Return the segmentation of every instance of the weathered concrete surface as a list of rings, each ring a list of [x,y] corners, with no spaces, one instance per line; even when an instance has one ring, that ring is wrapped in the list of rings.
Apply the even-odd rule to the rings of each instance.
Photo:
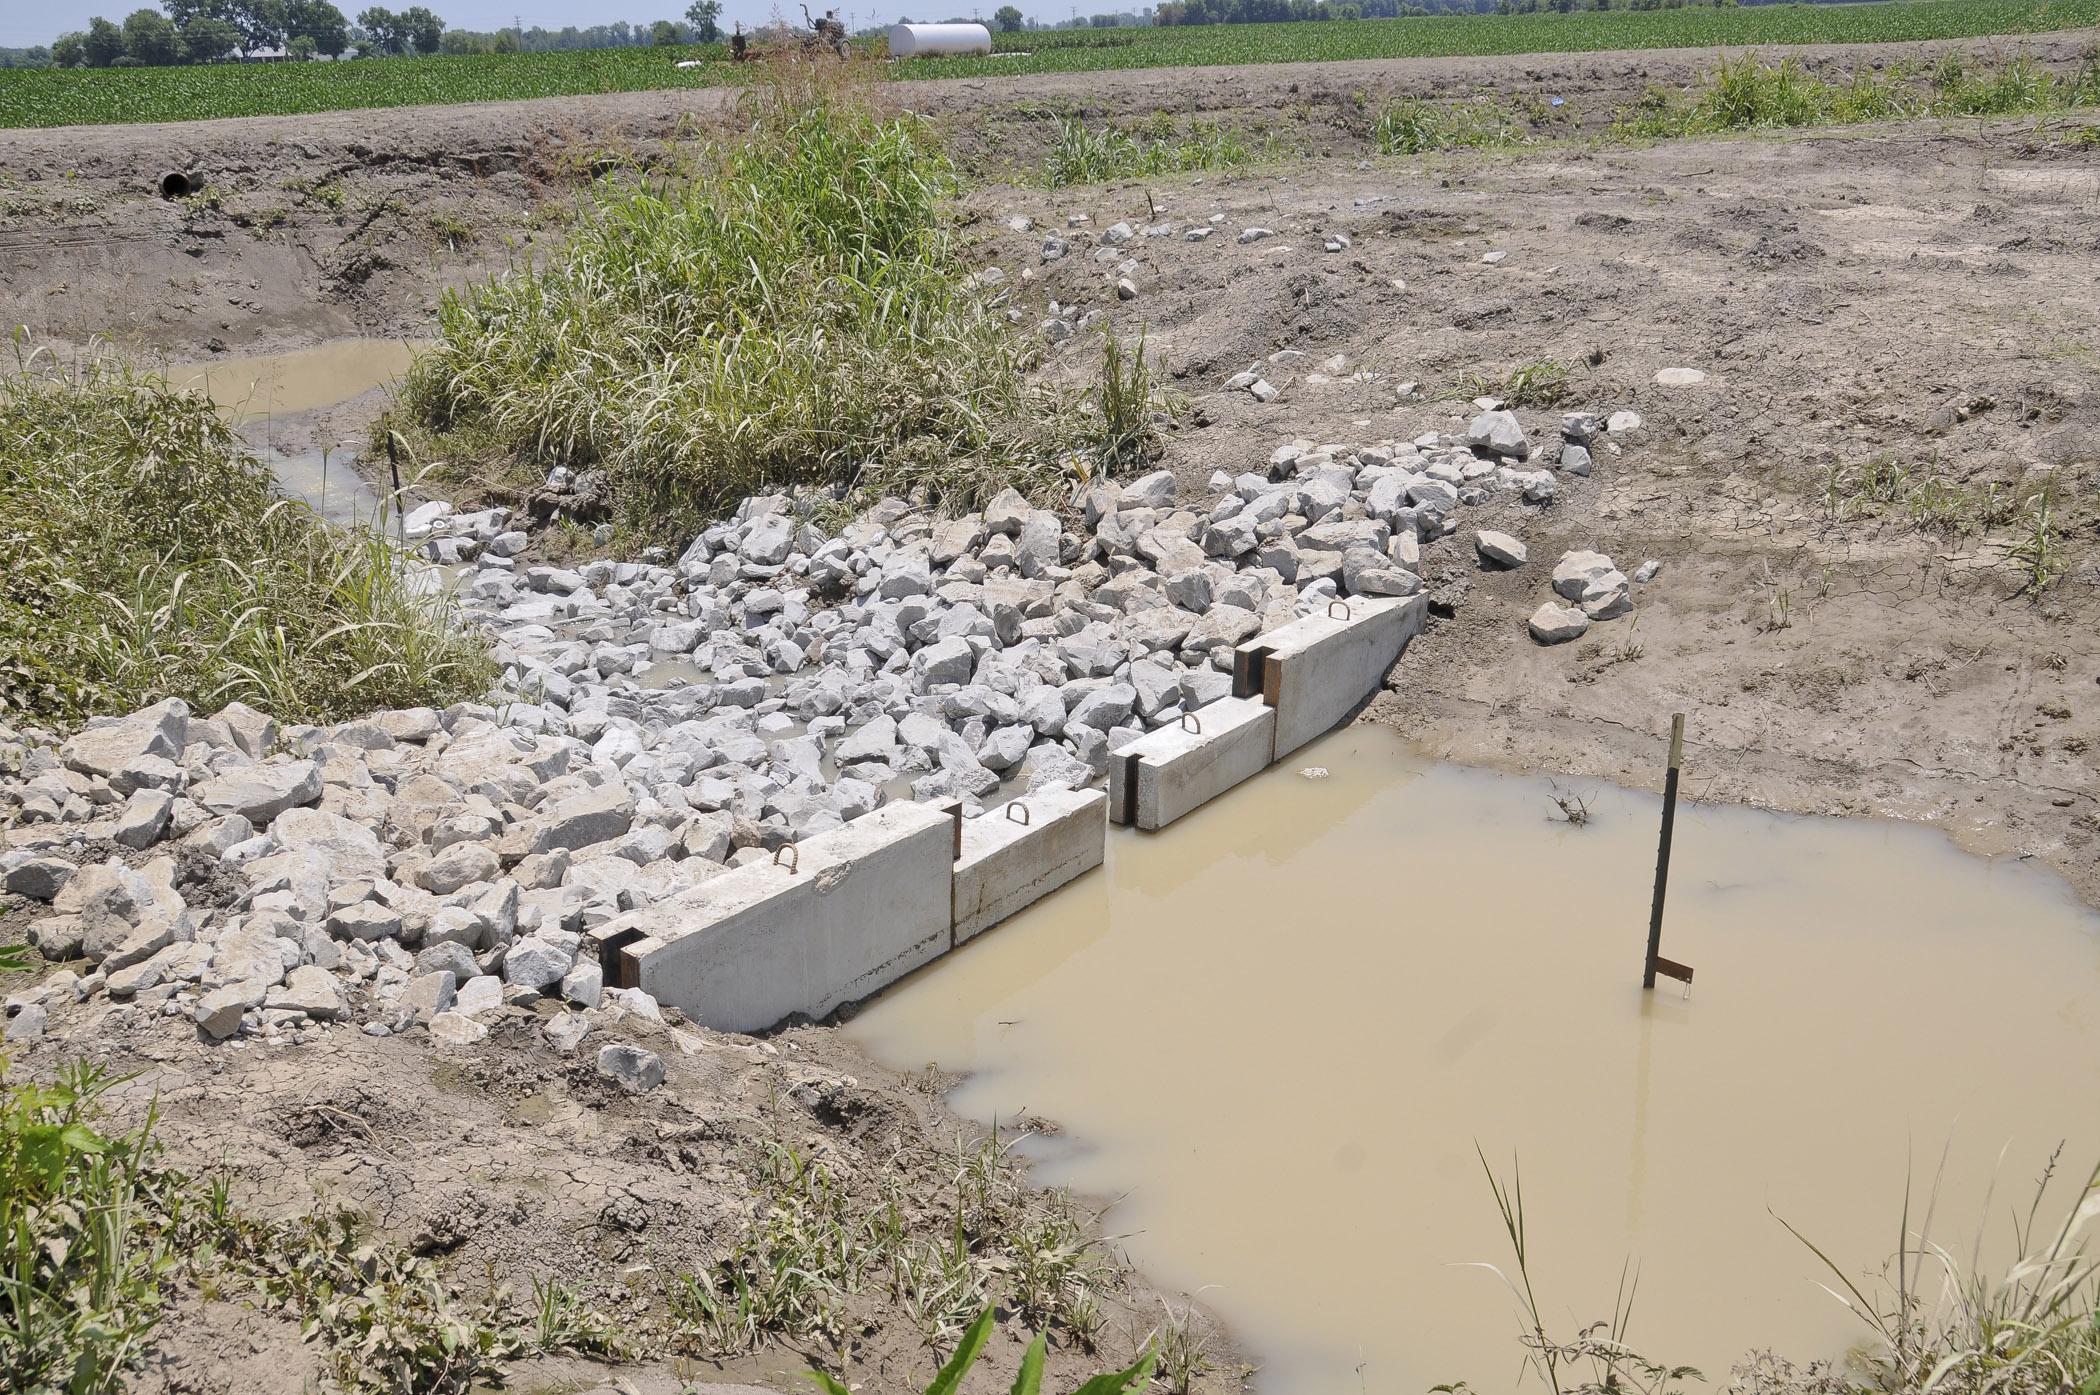
[[[990,810],[962,825],[962,852],[955,865],[953,944],[957,946],[1102,863],[1105,851],[1107,795],[1100,790],[1076,790],[1051,787]]]
[[[1426,594],[1405,598],[1354,597],[1334,602],[1330,611],[1307,616],[1240,645],[1236,651],[1236,674],[1246,674],[1237,691],[1248,694],[1257,676],[1260,698],[1277,712],[1272,759],[1278,759],[1332,729],[1378,690],[1387,672],[1422,625],[1427,606]]]
[[[639,988],[711,1029],[746,1032],[765,1030],[796,1012],[819,1018],[841,1005],[869,995],[950,948],[954,826],[950,815],[925,805],[899,802],[807,840],[779,860],[736,868],[642,912],[610,921],[595,933],[600,944],[613,946],[619,986]]]
[[[1161,828],[1267,767],[1272,762],[1277,713],[1258,697],[1225,697],[1198,709],[1187,723],[1161,729],[1128,744],[1110,759],[1109,815],[1115,822],[1149,830]]]

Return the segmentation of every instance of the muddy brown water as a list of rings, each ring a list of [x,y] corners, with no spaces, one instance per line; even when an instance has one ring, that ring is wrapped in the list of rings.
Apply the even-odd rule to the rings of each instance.
[[[275,416],[295,415],[345,403],[371,390],[394,382],[410,365],[419,345],[412,341],[387,339],[343,339],[284,353],[170,365],[166,374],[175,387],[203,391],[225,410],[243,422]]]
[[[338,340],[283,353],[169,365],[164,374],[173,387],[202,392],[244,430],[287,494],[301,499],[327,520],[346,526],[372,523],[381,513],[381,498],[364,483],[352,464],[360,443],[350,442],[335,450],[283,449],[271,427],[280,420],[337,407],[398,380],[422,345],[415,341],[371,338]]]
[[[1816,1282],[1831,1278],[1779,1222],[1791,1222],[1857,1276],[1877,1270],[1896,1245],[1907,1166],[1924,1192],[1946,1152],[1935,1239],[1968,1241],[1997,1174],[1993,1235],[2060,1139],[2081,1177],[2100,1142],[2100,923],[2056,878],[2020,861],[1976,859],[1918,826],[1780,816],[1734,807],[1681,806],[1664,952],[1697,968],[1696,991],[1639,991],[1659,808],[1654,796],[1586,782],[1559,786],[1589,801],[1588,825],[1560,823],[1548,781],[1420,761],[1383,727],[1339,732],[1159,835],[1113,834],[1107,867],[925,969],[865,1009],[847,1028],[879,1061],[969,1072],[953,1103],[969,1117],[1056,1119],[1061,1136],[1030,1141],[1040,1179],[1116,1200],[1106,1224],[1153,1279],[1201,1296],[1262,1364],[1261,1391],[1420,1391],[1441,1380],[1514,1389],[1522,1360],[1511,1293],[1477,1261],[1508,1267],[1508,1249],[1475,1146],[1505,1174],[1520,1159],[1532,1262],[1545,1316],[1563,1335],[1610,1314],[1624,1261],[1639,1266],[1633,1345],[1706,1371],[1712,1389],[1754,1347],[1806,1357],[1843,1355],[1862,1330]]]

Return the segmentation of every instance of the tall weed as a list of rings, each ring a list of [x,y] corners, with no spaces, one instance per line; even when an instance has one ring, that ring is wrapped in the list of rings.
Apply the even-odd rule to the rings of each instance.
[[[1040,345],[1014,327],[971,279],[943,206],[957,178],[931,127],[915,115],[883,113],[848,79],[783,69],[747,93],[743,137],[716,150],[689,183],[600,188],[559,254],[444,299],[440,341],[407,375],[402,405],[421,426],[532,472],[559,463],[609,467],[622,520],[643,532],[672,534],[760,487],[857,484],[885,475],[923,479],[931,465],[944,491],[967,502],[1010,484],[1041,494],[1091,445],[1074,401],[1029,379]]]
[[[1878,1286],[1864,1286],[1791,1224],[1781,1223],[1829,1269],[1836,1285],[1827,1290],[1866,1325],[1873,1341],[1859,1360],[1865,1378],[1852,1388],[1881,1395],[1982,1395],[2091,1395],[2100,1389],[2100,1262],[2090,1252],[2086,1231],[2100,1215],[2100,1166],[2087,1173],[2055,1223],[2045,1217],[2059,1159],[2052,1155],[2024,1211],[2012,1214],[2013,1259],[2001,1269],[1983,1260],[1981,1225],[1966,1258],[1933,1237],[1937,1182],[1917,1214],[1911,1188],[1905,1188],[1893,1274]]]
[[[47,1085],[18,1079],[0,1082],[0,1367],[8,1372],[8,1390],[93,1395],[123,1389],[159,1324],[177,1251],[170,1243],[172,1187],[150,1168],[148,1130],[114,1136],[97,1129],[98,1098],[114,1081],[98,1069],[79,1065]]]

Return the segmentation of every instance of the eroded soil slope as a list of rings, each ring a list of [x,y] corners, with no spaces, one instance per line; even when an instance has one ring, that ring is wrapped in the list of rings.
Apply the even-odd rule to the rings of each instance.
[[[1294,435],[1322,441],[1456,429],[1475,392],[1543,359],[1569,368],[1569,407],[1635,408],[1646,425],[1542,511],[1510,504],[1499,525],[1529,543],[1533,564],[1511,573],[1451,565],[1432,582],[1445,619],[1406,655],[1381,714],[1442,755],[1653,782],[1671,710],[1692,713],[1693,792],[1793,809],[1939,819],[1977,847],[2046,857],[2095,897],[2093,743],[2100,740],[2092,476],[2100,451],[2100,154],[2015,121],[1357,166],[1341,160],[1163,190],[1118,189],[1073,199],[990,192],[986,209],[1125,220],[1224,221],[1210,243],[1139,237],[1130,277],[1141,292],[1116,318],[1150,322],[1155,347],[1193,404],[1172,456],[1187,476],[1247,469]],[[1578,644],[1542,649],[1523,629],[1562,550],[1583,547],[1664,565],[1630,619],[1596,627]],[[1103,306],[1116,269],[1077,254],[1040,272],[1049,295]],[[1221,384],[1256,363],[1284,392],[1267,405]],[[1035,260],[1034,239],[1011,233],[999,243],[1010,268]],[[1553,438],[1557,411],[1530,409],[1533,440]],[[1658,386],[1670,366],[1705,373],[1694,387]],[[2053,558],[2051,585],[2033,586],[2036,548]],[[2047,490],[2050,526],[2038,541],[2034,497]],[[1277,235],[1245,246],[1233,235],[1257,224]],[[1411,381],[1431,404],[1397,400]],[[1340,353],[1349,372],[1318,371]]]

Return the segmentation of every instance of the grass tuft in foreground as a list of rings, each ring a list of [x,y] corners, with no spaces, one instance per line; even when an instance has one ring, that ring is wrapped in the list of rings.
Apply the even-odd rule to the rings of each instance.
[[[2057,1222],[2045,1217],[2062,1150],[2058,1145],[2025,1208],[2012,1214],[2012,1257],[2000,1270],[1985,1261],[1981,1226],[1965,1259],[1933,1236],[1937,1183],[1918,1214],[1908,1180],[1903,1197],[1898,1246],[1881,1282],[1859,1280],[1788,1222],[1779,1222],[1829,1270],[1836,1286],[1821,1286],[1868,1327],[1871,1339],[1842,1362],[1799,1365],[1775,1353],[1758,1352],[1736,1367],[1727,1389],[1746,1395],[2093,1395],[2100,1390],[2100,1259],[2092,1254],[2086,1231],[2100,1216],[2100,1166],[2087,1173]],[[1477,1264],[1501,1277],[1516,1303],[1526,1369],[1553,1395],[1684,1395],[1705,1377],[1694,1368],[1661,1364],[1640,1354],[1627,1340],[1638,1282],[1624,1269],[1610,1321],[1596,1322],[1564,1341],[1551,1331],[1533,1285],[1521,1172],[1515,1166],[1505,1182],[1480,1155],[1511,1251],[1513,1268]],[[1462,1380],[1431,1388],[1446,1395],[1472,1395]]]
[[[970,1325],[952,1354],[924,1391],[922,1395],[954,1395],[987,1344],[995,1325],[995,1309],[986,1307]],[[1155,1357],[1149,1349],[1131,1366],[1120,1372],[1100,1375],[1085,1382],[1074,1395],[1134,1395],[1150,1386]],[[1046,1334],[1038,1333],[1024,1352],[1010,1395],[1040,1395],[1047,1344]],[[825,1395],[853,1395],[852,1387],[824,1372],[809,1372],[810,1378]]]
[[[744,138],[717,150],[688,185],[601,189],[556,256],[446,298],[440,312],[441,341],[410,370],[401,401],[412,428],[436,435],[425,447],[522,489],[553,464],[607,467],[620,520],[642,535],[675,534],[742,496],[770,487],[821,485],[903,490],[926,482],[957,502],[986,498],[1009,483],[1035,495],[1101,458],[1099,419],[1068,394],[1031,382],[1039,342],[1015,328],[968,273],[944,207],[957,182],[950,161],[920,117],[879,113],[850,77],[836,70],[781,72],[749,94]]]
[[[467,1283],[446,1276],[435,1262],[373,1235],[349,1213],[264,1222],[235,1207],[225,1179],[192,1177],[165,1165],[151,1117],[130,1133],[107,1130],[101,1098],[120,1081],[93,1067],[71,1066],[47,1084],[10,1074],[0,1057],[0,1362],[10,1390],[36,1395],[111,1395],[130,1386],[172,1301],[185,1294],[247,1302],[297,1323],[338,1390],[355,1395],[459,1395],[499,1387],[513,1358],[562,1353],[612,1360],[662,1355],[658,1332],[636,1330],[589,1306],[576,1288],[535,1278],[529,1306],[488,1275]],[[1061,1197],[1035,1198],[996,1147],[956,1153],[953,1194],[932,1227],[900,1193],[858,1218],[822,1167],[776,1157],[760,1220],[722,1268],[743,1274],[744,1293],[718,1307],[709,1352],[740,1351],[772,1336],[839,1334],[845,1298],[865,1281],[922,1285],[928,1343],[961,1342],[933,1390],[952,1392],[985,1343],[993,1324],[992,1299],[1040,1333],[1083,1334],[1076,1322],[1102,1262]],[[1131,1368],[1081,1385],[1090,1395],[1123,1395],[1147,1385],[1155,1361],[1148,1344]],[[1024,1358],[1018,1390],[1039,1390],[1045,1341],[1040,1336]],[[758,1321],[749,1303],[780,1300],[799,1321]],[[24,967],[0,947],[0,972]],[[712,1280],[684,1280],[702,1295]]]
[[[176,696],[207,710],[238,698],[292,720],[333,721],[381,707],[447,703],[483,692],[494,675],[482,645],[452,626],[446,602],[428,591],[413,561],[376,532],[330,528],[298,502],[286,499],[207,401],[111,361],[92,360],[64,372],[33,361],[0,381],[0,711],[64,723]]]
[[[1980,1232],[1966,1259],[1933,1237],[1937,1185],[1927,1197],[1922,1217],[1914,1215],[1912,1190],[1906,1185],[1893,1275],[1871,1293],[1790,1224],[1785,1227],[1828,1268],[1839,1287],[1828,1290],[1870,1329],[1873,1340],[1860,1361],[1862,1379],[1834,1384],[1825,1373],[1810,1372],[1765,1386],[1772,1395],[1818,1395],[1833,1388],[1870,1395],[1982,1395],[2089,1395],[2100,1390],[2100,1261],[2091,1253],[2085,1232],[2100,1216],[2100,1166],[2085,1174],[2058,1222],[2043,1215],[2057,1175],[2061,1146],[2039,1178],[2027,1207],[2012,1214],[2013,1260],[2000,1272],[1985,1262]]]
[[[0,1314],[0,1365],[9,1373],[9,1389],[91,1395],[122,1388],[127,1373],[147,1349],[162,1312],[164,1287],[177,1259],[168,1234],[178,1204],[172,1188],[150,1169],[146,1132],[112,1137],[95,1129],[96,1101],[110,1080],[90,1067],[75,1067],[50,1083],[8,1082],[0,1090]]]
[[[1088,1238],[1085,1221],[1064,1193],[1034,1194],[1007,1156],[1011,1145],[993,1139],[973,1148],[959,1143],[946,1163],[952,1186],[946,1196],[911,1196],[894,1180],[878,1196],[858,1197],[831,1169],[783,1144],[772,1147],[765,1160],[751,1218],[727,1255],[713,1268],[674,1277],[667,1288],[668,1304],[682,1343],[707,1356],[741,1353],[773,1339],[821,1342],[847,1359],[857,1294],[884,1292],[915,1320],[930,1348],[955,1340],[989,1304],[1008,1311],[1039,1332],[1059,1331],[1092,1352],[1106,1325],[1102,1301],[1119,1272],[1111,1257]]]

